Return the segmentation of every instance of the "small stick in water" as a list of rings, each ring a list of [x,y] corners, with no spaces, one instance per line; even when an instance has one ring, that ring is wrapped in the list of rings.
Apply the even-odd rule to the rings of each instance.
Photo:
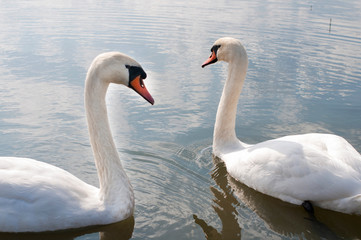
[[[329,32],[331,32],[331,26],[332,18],[330,18],[329,28]]]

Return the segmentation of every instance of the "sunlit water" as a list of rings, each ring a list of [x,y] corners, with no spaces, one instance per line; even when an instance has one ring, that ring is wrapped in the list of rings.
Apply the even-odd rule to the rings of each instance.
[[[238,135],[244,142],[253,143],[285,135],[313,132],[334,133],[345,137],[357,150],[361,152],[361,2],[356,0],[345,1],[203,1],[67,1],[0,1],[0,154],[7,156],[30,157],[62,167],[90,184],[99,185],[89,142],[83,105],[83,90],[86,71],[92,60],[98,53],[117,50],[126,53],[141,63],[149,76],[145,83],[156,101],[153,107],[136,94],[120,86],[111,86],[107,96],[108,107],[113,134],[124,165],[135,190],[136,207],[133,219],[108,228],[92,228],[79,231],[41,235],[44,239],[119,239],[120,237],[137,239],[238,239],[361,238],[361,218],[317,209],[315,218],[310,216],[300,207],[284,203],[249,189],[228,176],[222,164],[212,158],[211,149],[214,120],[226,73],[226,65],[220,63],[204,69],[199,66],[209,55],[212,44],[219,37],[232,36],[241,40],[247,49],[249,60],[248,74],[238,109],[236,129]],[[27,238],[40,239],[39,235],[0,235],[0,238]]]

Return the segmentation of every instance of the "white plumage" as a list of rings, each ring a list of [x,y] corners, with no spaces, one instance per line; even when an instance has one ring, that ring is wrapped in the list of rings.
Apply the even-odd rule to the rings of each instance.
[[[105,101],[106,92],[109,84],[114,83],[130,86],[153,105],[154,101],[144,86],[143,79],[147,76],[138,63],[126,55],[115,52],[101,54],[95,58],[88,72],[85,85],[85,104],[91,143],[100,183],[100,188],[89,185],[63,169],[51,165],[46,163],[27,158],[5,157],[0,157],[0,232],[33,232],[50,231],[114,223],[125,219],[133,215],[134,201],[133,189],[123,168],[113,140],[109,126]]]
[[[228,62],[228,77],[226,81],[218,108],[215,125],[213,143],[213,154],[225,162],[227,170],[231,176],[256,190],[266,194],[294,204],[301,204],[305,201],[310,201],[313,205],[332,210],[352,214],[361,214],[361,155],[342,137],[330,134],[320,134],[316,133],[288,136],[263,142],[253,145],[246,144],[237,139],[235,132],[235,125],[237,106],[238,101],[246,75],[248,60],[246,52],[240,41],[232,38],[221,38],[216,41],[212,49],[212,56],[201,66],[205,66],[219,60]]]

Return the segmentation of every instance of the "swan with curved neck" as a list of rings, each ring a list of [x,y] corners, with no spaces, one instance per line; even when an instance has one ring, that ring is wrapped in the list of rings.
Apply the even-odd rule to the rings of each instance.
[[[143,81],[147,76],[139,63],[124,54],[116,52],[110,52],[98,55],[92,63],[88,71],[85,84],[85,106],[91,143],[99,179],[99,188],[89,185],[68,172],[64,170],[46,163],[27,158],[5,157],[0,157],[0,232],[35,232],[50,231],[114,223],[128,218],[133,214],[134,204],[134,196],[132,187],[122,165],[114,143],[108,121],[105,97],[109,83],[122,84],[133,89],[150,103],[154,105],[154,100],[145,87]]]
[[[330,134],[308,133],[310,134],[287,136],[251,145],[242,142],[236,137],[235,128],[237,105],[246,75],[248,64],[248,59],[246,51],[239,40],[232,38],[221,38],[216,41],[211,49],[211,56],[203,63],[203,67],[221,60],[228,63],[228,76],[223,89],[216,116],[213,139],[213,154],[224,161],[228,172],[234,178],[252,188],[263,193],[293,204],[303,205],[311,211],[313,205],[340,212],[361,215],[361,155],[342,137]]]

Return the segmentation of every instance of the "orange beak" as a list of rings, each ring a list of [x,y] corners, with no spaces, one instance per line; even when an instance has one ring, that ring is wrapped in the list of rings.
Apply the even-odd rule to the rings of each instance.
[[[133,79],[130,83],[130,87],[134,90],[146,100],[153,105],[154,104],[154,100],[153,98],[148,91],[145,86],[143,80],[139,74],[138,76]]]
[[[216,54],[214,50],[212,50],[211,56],[202,64],[202,68],[203,68],[208,65],[214,63],[218,61]]]

